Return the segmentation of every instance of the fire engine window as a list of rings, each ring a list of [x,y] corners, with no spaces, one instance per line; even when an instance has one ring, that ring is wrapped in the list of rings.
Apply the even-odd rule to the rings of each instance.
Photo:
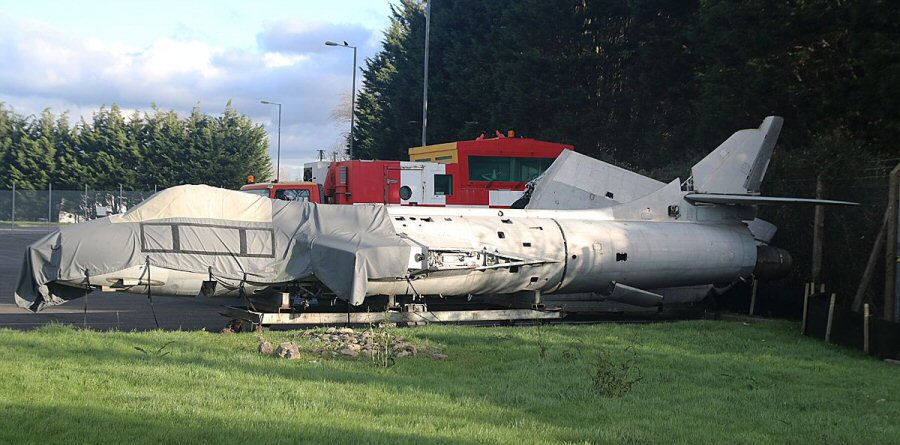
[[[514,167],[518,176],[518,181],[526,182],[534,179],[544,172],[549,167],[552,162],[552,159],[542,158],[514,158]]]
[[[290,201],[308,202],[310,197],[310,191],[306,189],[277,189],[275,195],[275,199]]]
[[[553,162],[552,158],[503,157],[482,156],[469,156],[469,176],[471,181],[527,182],[532,180],[544,172]]]
[[[312,168],[304,168],[303,173],[303,181],[308,181],[306,182],[312,181]]]
[[[453,195],[453,180],[452,175],[440,174],[434,174],[434,194],[437,196],[449,196]]]

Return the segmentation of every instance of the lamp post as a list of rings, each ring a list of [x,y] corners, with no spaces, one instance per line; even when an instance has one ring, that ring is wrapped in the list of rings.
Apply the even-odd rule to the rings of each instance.
[[[422,146],[426,146],[427,113],[428,91],[428,76],[429,54],[429,42],[431,13],[431,0],[427,0],[425,7],[425,32],[424,55],[423,97],[422,116]]]
[[[273,105],[277,105],[278,107],[277,147],[277,154],[276,177],[275,182],[279,182],[280,178],[280,138],[281,116],[282,104],[264,100],[259,101],[263,104]]]
[[[324,45],[338,47],[353,48],[353,65],[352,86],[351,109],[351,120],[349,148],[349,157],[353,159],[354,132],[355,122],[355,95],[356,83],[357,51],[357,47],[349,44],[345,40],[342,44],[332,41],[326,41]]]

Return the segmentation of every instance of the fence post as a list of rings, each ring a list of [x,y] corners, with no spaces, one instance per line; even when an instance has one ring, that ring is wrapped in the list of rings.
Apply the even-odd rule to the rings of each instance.
[[[52,225],[52,183],[48,183],[48,217],[47,222],[48,220],[48,226]]]
[[[85,187],[83,198],[84,208],[85,209],[84,220],[85,221],[89,220],[89,216],[90,212],[89,210],[88,193],[88,187],[86,184]]]
[[[117,214],[124,213],[122,212],[123,204],[123,188],[122,184],[119,184],[119,198],[117,207],[115,213]]]
[[[864,321],[864,343],[863,348],[865,353],[867,354],[869,353],[870,335],[870,310],[869,305],[867,302],[864,306],[864,315],[863,313]]]
[[[810,283],[805,283],[804,290],[803,305],[803,309],[801,327],[801,334],[804,335],[806,334],[806,330],[808,311],[808,307],[810,292]]]
[[[750,306],[749,315],[753,317],[755,309],[755,305],[757,294],[758,280],[754,278],[752,285],[752,290]]]
[[[835,306],[836,294],[832,292],[830,300],[828,316],[826,328],[825,339],[826,342],[830,342],[833,321],[834,311]]]

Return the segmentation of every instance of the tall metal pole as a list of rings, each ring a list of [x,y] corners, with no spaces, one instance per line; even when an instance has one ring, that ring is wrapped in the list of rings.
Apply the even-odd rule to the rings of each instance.
[[[277,139],[277,152],[276,175],[275,182],[279,182],[280,178],[280,140],[281,126],[282,104],[269,101],[265,100],[261,100],[260,103],[265,104],[278,106],[278,116]]]
[[[280,142],[281,124],[282,106],[280,102],[278,105],[278,118],[277,141],[277,153],[276,176],[276,182],[280,182]]]
[[[349,148],[349,157],[353,159],[354,132],[355,124],[355,100],[356,82],[357,60],[357,47],[352,45],[345,41],[341,44],[333,41],[326,41],[324,45],[329,46],[352,48],[353,50],[353,63],[352,86],[351,109],[351,120]]]
[[[427,0],[425,8],[425,35],[424,58],[423,100],[422,113],[422,146],[426,145],[427,113],[428,77],[429,55],[430,18],[431,5],[431,1]]]
[[[350,132],[349,151],[349,155],[350,159],[353,159],[354,134],[355,120],[355,100],[356,82],[357,60],[357,47],[353,45],[353,67],[352,86],[351,109],[351,125]]]
[[[48,183],[48,217],[47,222],[48,220],[48,225],[52,225],[52,183]]]

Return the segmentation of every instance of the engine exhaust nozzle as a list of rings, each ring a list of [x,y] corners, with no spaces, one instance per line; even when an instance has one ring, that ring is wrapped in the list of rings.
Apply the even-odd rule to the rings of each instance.
[[[769,246],[757,246],[757,259],[754,271],[756,278],[763,281],[774,281],[784,277],[789,274],[792,267],[792,258],[789,252],[780,248]]]

